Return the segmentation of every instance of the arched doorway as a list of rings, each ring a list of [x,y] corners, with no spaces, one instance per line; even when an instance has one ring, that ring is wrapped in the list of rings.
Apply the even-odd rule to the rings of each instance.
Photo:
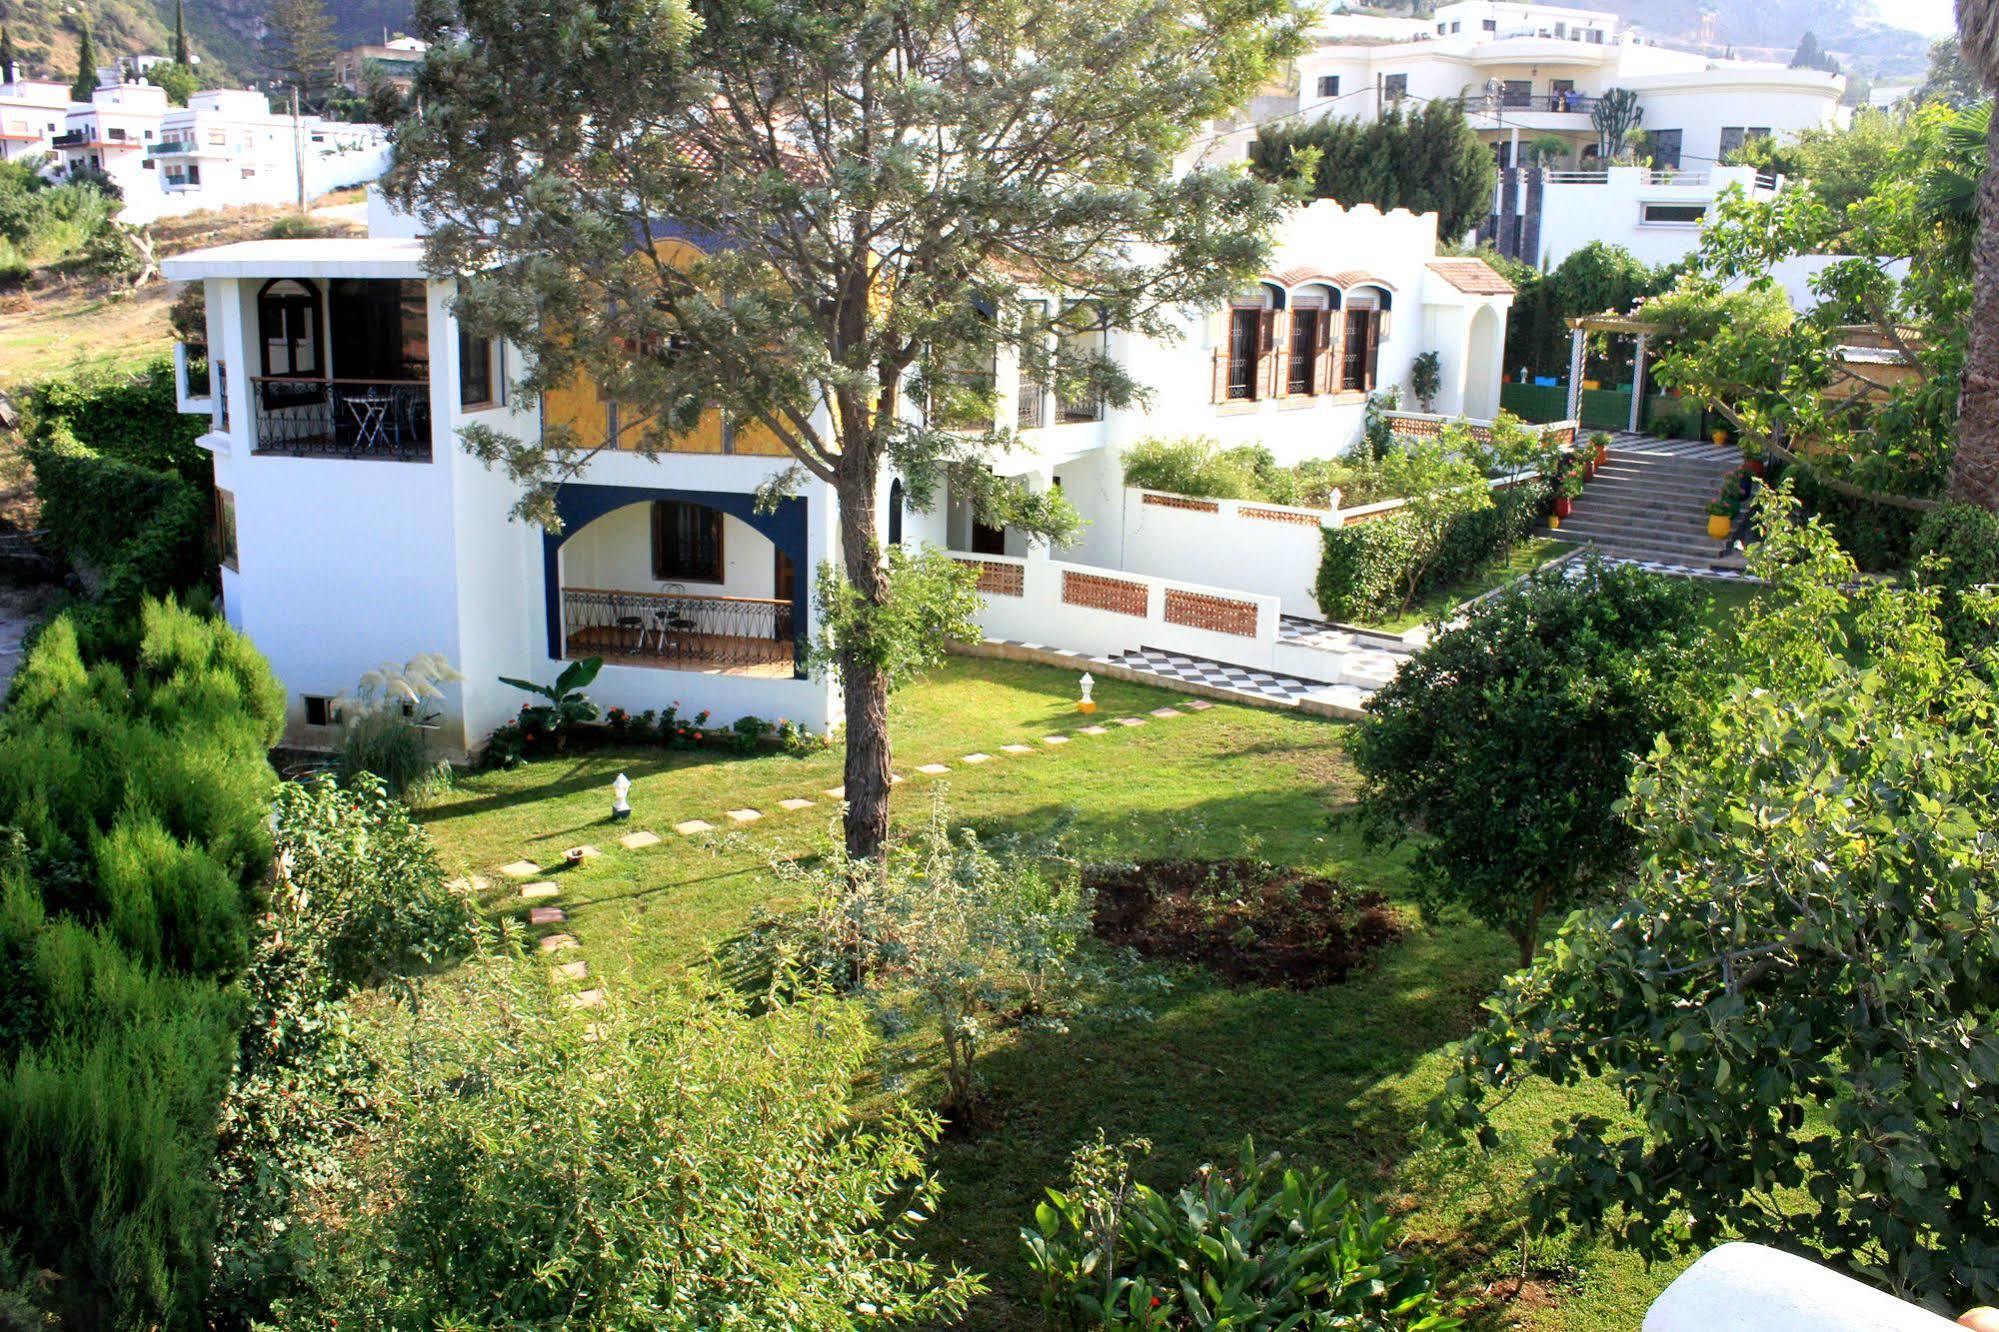
[[[1503,333],[1503,322],[1491,305],[1484,305],[1473,314],[1467,336],[1462,414],[1475,419],[1492,420],[1498,413]]]

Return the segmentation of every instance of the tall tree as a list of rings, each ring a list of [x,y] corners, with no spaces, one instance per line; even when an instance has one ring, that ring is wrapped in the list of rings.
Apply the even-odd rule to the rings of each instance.
[[[1491,151],[1477,138],[1456,102],[1439,100],[1405,116],[1398,108],[1373,121],[1328,117],[1307,125],[1280,124],[1261,128],[1249,154],[1253,169],[1269,181],[1296,179],[1312,197],[1333,199],[1347,206],[1367,202],[1386,210],[1398,207],[1439,213],[1439,233],[1452,238],[1460,237],[1490,210],[1495,170]]]
[[[73,101],[89,102],[97,85],[95,48],[89,14],[86,10],[81,13],[80,23],[81,27],[78,51],[78,73],[72,85],[71,92]]]
[[[0,23],[0,81],[13,82],[17,76],[17,56],[10,31],[4,23]]]
[[[316,105],[332,83],[332,63],[336,49],[332,19],[322,0],[273,0],[266,17],[267,26],[263,55],[266,68],[277,82],[296,91],[302,104]]]
[[[1999,156],[1999,116],[1990,120],[1986,142],[1986,168],[1976,188],[1978,227],[1973,254],[1972,307],[1969,322],[1969,340],[1960,392],[1958,441],[1948,488],[1953,498],[1999,511],[1999,172],[1991,168]],[[1961,54],[1988,89],[1999,84],[1999,0],[1958,0],[1957,19]]]
[[[188,45],[184,9],[184,0],[176,0],[172,54],[173,62],[178,65],[191,68],[192,64]]]
[[[838,498],[840,563],[821,572],[819,605],[836,613],[830,658],[845,691],[847,851],[858,860],[876,856],[886,835],[890,753],[885,701],[902,652],[927,622],[897,599],[874,508],[885,466],[901,472],[912,504],[934,504],[948,468],[966,475],[1010,437],[943,431],[911,403],[971,406],[993,419],[996,397],[944,371],[984,365],[1006,347],[1072,397],[1128,404],[1143,390],[1100,353],[1051,361],[1050,330],[1166,332],[1177,309],[1223,300],[1264,261],[1281,192],[1231,167],[1178,169],[1199,125],[1241,104],[1296,44],[1303,17],[1285,0],[832,0],[621,0],[423,0],[417,28],[432,44],[414,93],[425,114],[402,123],[389,190],[429,220],[428,262],[464,276],[458,311],[477,329],[522,343],[533,355],[522,388],[539,393],[586,372],[620,408],[621,444],[653,454],[710,408],[767,429]],[[553,426],[531,447],[468,430],[467,446],[520,481],[520,513],[552,525],[554,488],[605,445]],[[1066,506],[1028,504],[1017,487],[985,484],[977,494],[981,513],[1043,536],[1063,530]],[[1063,295],[1046,319],[1026,318],[1030,287]],[[688,266],[674,237],[701,235],[705,256]]]
[[[1958,109],[1971,104],[1983,97],[1983,86],[1979,75],[1964,59],[1960,45],[1955,37],[1943,37],[1930,46],[1925,77],[1913,96],[1917,104],[1940,100]]]

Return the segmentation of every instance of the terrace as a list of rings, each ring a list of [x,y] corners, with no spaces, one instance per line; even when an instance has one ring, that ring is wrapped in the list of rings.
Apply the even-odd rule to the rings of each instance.
[[[265,281],[256,292],[257,368],[250,378],[255,452],[260,454],[428,462],[432,451],[428,343],[425,286],[421,280],[332,277],[328,279],[278,278]]]

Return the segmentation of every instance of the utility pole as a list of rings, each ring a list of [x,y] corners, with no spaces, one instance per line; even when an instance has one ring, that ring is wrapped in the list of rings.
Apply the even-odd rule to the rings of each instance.
[[[293,126],[297,207],[302,217],[307,211],[304,150],[298,88],[294,86],[291,91],[291,112]]]

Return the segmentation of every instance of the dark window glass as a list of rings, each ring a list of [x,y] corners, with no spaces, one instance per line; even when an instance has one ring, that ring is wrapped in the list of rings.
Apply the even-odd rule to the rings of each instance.
[[[685,501],[656,501],[652,507],[653,571],[656,579],[720,583],[724,580],[723,513],[705,506]]]
[[[1342,351],[1341,387],[1347,391],[1370,390],[1374,387],[1373,376],[1374,359],[1373,350],[1376,311],[1370,310],[1352,310],[1347,312],[1345,335]]]
[[[427,319],[424,284],[421,280],[335,279],[330,282],[328,305],[333,370],[339,379],[414,382],[428,378]]]
[[[1318,391],[1314,381],[1315,354],[1319,343],[1321,312],[1315,309],[1295,309],[1291,317],[1291,341],[1288,349],[1287,390],[1292,395],[1308,395]]]
[[[903,543],[904,508],[905,504],[903,483],[900,478],[892,480],[889,495],[889,506],[887,544],[897,547]]]
[[[494,386],[493,345],[489,339],[473,336],[460,327],[459,332],[459,395],[461,407],[483,406],[495,403]]]
[[[1645,133],[1645,151],[1649,154],[1654,169],[1678,169],[1681,163],[1682,143],[1682,131],[1678,129],[1647,129]]]
[[[1699,204],[1645,204],[1643,212],[1643,221],[1651,224],[1696,225],[1703,221],[1706,215],[1706,206]]]
[[[1240,308],[1231,310],[1229,329],[1227,397],[1232,400],[1246,400],[1255,398],[1255,373],[1258,354],[1259,329],[1263,312],[1256,308]]]
[[[1383,90],[1385,97],[1391,100],[1399,100],[1407,95],[1408,77],[1406,73],[1385,75],[1383,83]]]
[[[1317,81],[1318,96],[1323,99],[1329,99],[1338,97],[1340,93],[1340,76],[1320,76]]]

